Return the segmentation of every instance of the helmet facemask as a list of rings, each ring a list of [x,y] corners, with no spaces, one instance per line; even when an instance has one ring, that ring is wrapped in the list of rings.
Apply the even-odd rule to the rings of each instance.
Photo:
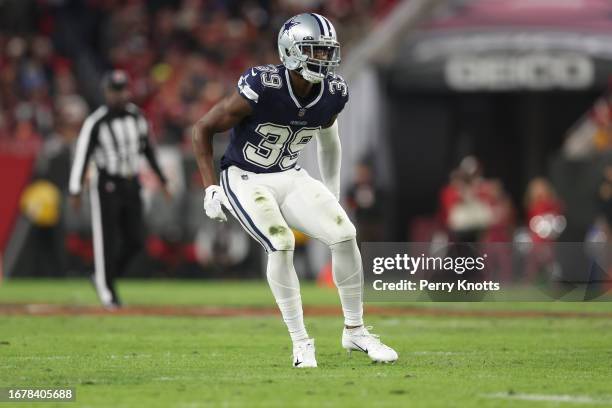
[[[304,41],[296,43],[296,47],[299,52],[301,64],[300,65],[300,73],[304,79],[312,83],[319,83],[330,73],[334,73],[340,62],[340,46],[338,42],[334,40],[327,40],[325,41]]]

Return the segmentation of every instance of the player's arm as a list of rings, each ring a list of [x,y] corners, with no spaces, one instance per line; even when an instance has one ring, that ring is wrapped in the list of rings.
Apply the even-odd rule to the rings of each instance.
[[[252,113],[252,107],[235,89],[232,94],[219,102],[194,125],[192,129],[192,142],[197,162],[205,189],[212,185],[216,185],[217,181],[214,169],[212,139],[215,134],[229,130]]]
[[[341,157],[341,145],[338,132],[337,115],[335,115],[330,122],[320,129],[317,139],[317,150],[319,168],[324,184],[338,200],[340,196],[340,179]]]
[[[217,183],[214,169],[212,139],[214,134],[229,130],[252,113],[252,106],[235,90],[232,94],[219,102],[192,127],[192,143],[205,190],[204,209],[209,218],[219,221],[227,221],[222,209],[222,204],[228,207],[227,200],[221,188]]]
[[[72,207],[76,210],[80,209],[81,199],[80,195],[90,157],[97,142],[97,132],[96,119],[90,116],[84,122],[78,137],[76,145],[75,154],[70,174],[69,183],[69,188],[70,200]]]

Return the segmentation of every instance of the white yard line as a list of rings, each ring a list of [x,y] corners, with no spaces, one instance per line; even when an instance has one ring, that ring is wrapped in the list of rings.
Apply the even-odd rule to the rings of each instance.
[[[582,404],[612,404],[612,398],[596,398],[588,396],[572,395],[558,395],[536,394],[515,393],[499,392],[501,393],[483,394],[482,397],[501,399],[519,400],[528,401],[556,402],[560,402]]]
[[[419,355],[445,355],[443,356],[452,355],[456,355],[476,353],[476,351],[472,352],[462,352],[442,351],[413,351],[415,352],[410,352],[406,354]]]

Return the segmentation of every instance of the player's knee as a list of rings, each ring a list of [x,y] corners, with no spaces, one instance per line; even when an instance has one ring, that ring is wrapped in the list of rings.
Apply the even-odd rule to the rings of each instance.
[[[280,225],[274,225],[269,227],[268,231],[268,235],[275,249],[278,250],[287,251],[294,250],[295,246],[295,238],[292,230],[286,226]]]
[[[341,242],[348,241],[356,239],[356,229],[354,225],[348,218],[346,215],[337,215],[334,220],[333,235],[330,240],[329,244],[332,245]]]

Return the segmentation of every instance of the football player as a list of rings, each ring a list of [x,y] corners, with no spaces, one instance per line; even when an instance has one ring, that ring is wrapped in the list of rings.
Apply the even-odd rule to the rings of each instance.
[[[264,247],[268,255],[267,279],[293,342],[293,367],[316,367],[314,339],[309,338],[304,324],[299,282],[293,265],[294,237],[292,227],[325,243],[331,249],[333,276],[341,301],[345,324],[342,336],[342,348],[365,352],[373,361],[392,362],[398,358],[397,353],[364,327],[362,299],[363,275],[355,228],[339,203],[341,150],[336,119],[348,100],[348,87],[344,80],[333,72],[340,62],[340,47],[334,27],[326,17],[312,13],[305,13],[293,17],[282,26],[278,35],[278,49],[282,64],[248,68],[240,78],[234,92],[217,104],[194,125],[192,137],[194,149],[205,188],[204,209],[209,218],[226,222],[223,207],[227,208],[249,234]],[[313,178],[296,164],[301,151],[313,138],[317,139],[318,162],[323,183]],[[232,133],[230,143],[221,161],[220,183],[217,182],[213,165],[212,136],[230,129]]]

